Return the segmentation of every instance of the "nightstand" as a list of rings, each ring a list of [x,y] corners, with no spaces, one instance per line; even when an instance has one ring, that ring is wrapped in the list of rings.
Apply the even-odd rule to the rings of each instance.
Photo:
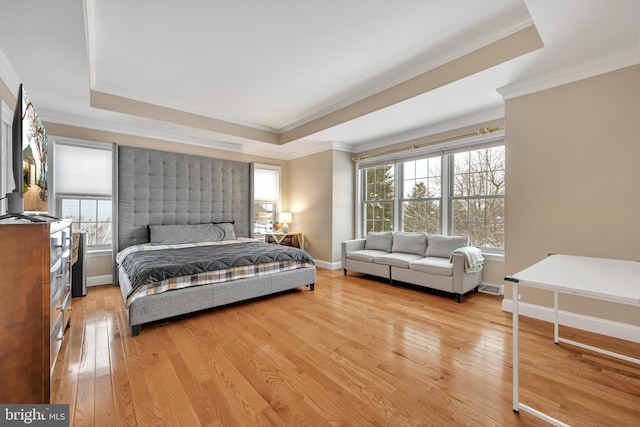
[[[289,232],[285,233],[274,233],[265,235],[265,242],[268,243],[277,244],[285,246],[289,246],[301,249],[304,249],[304,235],[300,232]]]

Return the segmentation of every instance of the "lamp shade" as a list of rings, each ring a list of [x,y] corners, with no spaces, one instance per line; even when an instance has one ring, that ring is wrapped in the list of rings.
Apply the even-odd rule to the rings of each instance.
[[[280,212],[279,218],[279,222],[288,224],[292,222],[292,216],[291,212]]]

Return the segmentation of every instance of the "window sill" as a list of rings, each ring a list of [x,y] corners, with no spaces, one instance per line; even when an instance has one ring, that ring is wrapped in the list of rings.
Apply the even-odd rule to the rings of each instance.
[[[504,254],[494,253],[489,253],[483,252],[482,254],[484,259],[489,261],[493,261],[504,262]]]

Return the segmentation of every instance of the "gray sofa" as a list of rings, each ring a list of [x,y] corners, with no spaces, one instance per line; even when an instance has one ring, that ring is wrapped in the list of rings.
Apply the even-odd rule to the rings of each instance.
[[[345,276],[349,270],[388,279],[392,285],[395,281],[403,282],[434,289],[454,294],[458,303],[464,294],[477,288],[481,281],[483,259],[479,249],[469,246],[469,239],[464,236],[446,236],[433,234],[402,232],[369,232],[365,238],[342,242],[342,266]]]

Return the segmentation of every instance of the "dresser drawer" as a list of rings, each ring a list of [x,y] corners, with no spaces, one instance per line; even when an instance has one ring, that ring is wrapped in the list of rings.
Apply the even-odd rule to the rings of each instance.
[[[63,251],[66,250],[70,250],[71,248],[72,237],[70,228],[65,228],[61,231],[62,233],[62,247]]]
[[[55,301],[52,300],[50,304],[50,332],[52,333],[58,322],[62,322],[64,306],[63,304],[64,300],[64,295],[60,294]]]
[[[61,315],[57,322],[53,324],[52,331],[50,337],[50,358],[49,362],[50,368],[50,376],[53,371],[58,353],[62,345],[62,342],[64,338],[64,332],[63,319]]]
[[[59,231],[52,234],[50,238],[50,260],[52,264],[62,255],[64,247],[64,236],[62,231]]]
[[[72,309],[71,305],[72,297],[70,287],[67,292],[64,293],[61,299],[63,323],[62,324],[63,332],[66,328],[70,319]]]

